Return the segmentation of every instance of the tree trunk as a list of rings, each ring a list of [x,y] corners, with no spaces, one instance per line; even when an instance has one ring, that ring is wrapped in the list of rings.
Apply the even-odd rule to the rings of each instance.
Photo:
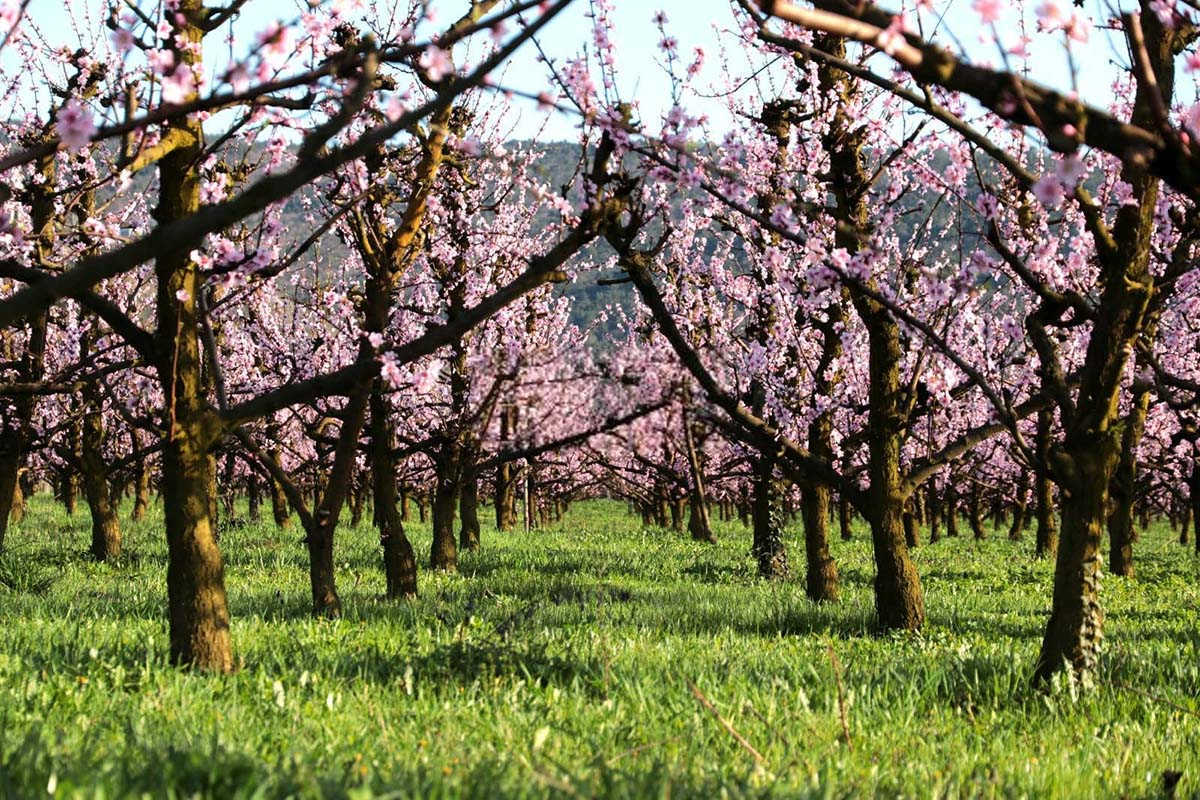
[[[711,529],[707,506],[698,493],[692,490],[689,494],[689,516],[688,527],[690,535],[693,541],[715,544],[717,540]]]
[[[981,491],[978,487],[974,487],[971,492],[968,502],[968,518],[974,537],[977,541],[986,539],[986,533],[981,516]]]
[[[271,491],[270,495],[274,522],[278,528],[283,529],[288,527],[290,523],[290,511],[287,497],[280,483],[276,479],[271,479],[270,484]],[[268,455],[275,467],[282,471],[282,462],[280,453],[278,449],[273,449]]]
[[[682,533],[684,528],[684,508],[685,498],[675,498],[668,501],[671,530],[678,533]]]
[[[1078,477],[1072,483],[1079,490],[1063,492],[1061,538],[1056,561],[1052,610],[1035,670],[1035,681],[1043,682],[1066,663],[1078,674],[1091,674],[1097,663],[1103,619],[1099,598],[1101,566],[1100,545],[1111,470],[1105,467],[1101,444],[1097,443],[1094,451],[1075,450],[1072,459]]]
[[[457,550],[454,532],[454,525],[456,514],[456,507],[459,503],[459,487],[455,476],[449,473],[457,467],[439,464],[432,506],[433,538],[430,563],[431,569],[453,572],[457,571]]]
[[[945,512],[946,530],[947,537],[959,537],[959,519],[958,496],[957,490],[952,486],[948,486],[946,492]]]
[[[248,518],[254,522],[258,522],[261,517],[261,484],[258,476],[251,474],[248,479],[247,488]]]
[[[923,593],[919,577],[909,555],[904,526],[904,499],[900,468],[904,414],[899,370],[902,351],[898,326],[885,309],[869,298],[857,296],[856,305],[868,329],[870,358],[868,433],[870,487],[867,498],[871,509],[872,538],[876,569],[875,592],[878,620],[883,630],[917,630],[922,626],[925,616]]]
[[[830,553],[828,528],[830,516],[831,494],[827,486],[816,484],[808,484],[802,487],[802,514],[805,531],[806,557],[806,594],[813,602],[835,602],[838,598],[838,574],[836,565]]]
[[[1116,438],[1118,399],[1129,356],[1153,315],[1154,278],[1149,267],[1159,196],[1159,180],[1149,174],[1144,164],[1135,160],[1124,163],[1120,176],[1132,189],[1134,203],[1121,206],[1110,231],[1114,247],[1100,258],[1100,296],[1080,375],[1078,400],[1064,411],[1064,436],[1062,450],[1053,463],[1062,494],[1062,532],[1056,563],[1052,610],[1035,671],[1035,680],[1041,684],[1064,665],[1083,678],[1093,671],[1098,659],[1103,617],[1099,601],[1100,551],[1109,489],[1121,455],[1121,441]],[[1139,81],[1130,118],[1134,125],[1154,125],[1159,107],[1171,107],[1174,82],[1174,54],[1179,38],[1152,13],[1143,13],[1144,51],[1157,80]],[[1144,12],[1152,11],[1149,2],[1140,3]],[[1047,348],[1043,338],[1039,346],[1043,354]]]
[[[474,470],[468,468],[463,483],[460,496],[461,527],[460,532],[460,548],[465,551],[477,550],[480,545],[480,523],[478,513],[478,477]]]
[[[1179,532],[1179,543],[1182,545],[1187,545],[1189,541],[1189,533],[1191,525],[1192,513],[1192,501],[1190,500],[1184,505]]]
[[[214,492],[198,421],[177,413],[174,433],[163,452],[162,485],[165,524],[168,542],[168,567],[167,576],[171,659],[177,663],[211,671],[230,672],[233,668],[228,609],[224,585],[223,564],[211,524],[209,496]]]
[[[941,529],[942,511],[940,507],[940,499],[932,481],[927,490],[927,499],[926,506],[929,529],[929,540],[930,544],[940,541],[941,535]]]
[[[1056,558],[1058,545],[1058,526],[1054,508],[1053,485],[1049,477],[1050,452],[1052,424],[1053,420],[1051,411],[1047,409],[1038,412],[1037,426],[1035,476],[1035,496],[1037,520],[1036,543],[1036,558]]]
[[[356,528],[361,522],[365,512],[367,491],[365,483],[360,480],[353,483],[350,495],[351,517],[350,522],[351,528]]]
[[[397,490],[395,465],[391,450],[393,439],[386,400],[383,396],[380,379],[376,379],[371,392],[370,407],[371,469],[376,523],[378,527],[383,554],[383,564],[389,600],[417,597],[417,563],[414,550],[404,530],[402,513],[397,512]]]
[[[1114,502],[1111,513],[1108,518],[1108,529],[1110,550],[1109,571],[1116,576],[1130,577],[1134,576],[1133,553],[1133,543],[1135,539],[1134,513],[1137,473],[1137,452],[1144,430],[1150,399],[1150,387],[1139,382],[1133,396],[1130,410],[1126,416],[1122,437],[1120,458],[1113,476],[1110,493]]]
[[[753,506],[752,512],[753,524],[753,537],[752,552],[757,561],[759,577],[770,579],[782,579],[788,577],[790,571],[783,535],[783,519],[784,515],[780,493],[781,485],[774,473],[774,461],[760,454],[754,463]]]
[[[68,516],[73,516],[76,510],[78,489],[77,476],[74,470],[68,466],[64,472],[60,475],[60,490],[65,511]]]
[[[919,546],[919,526],[916,512],[909,506],[903,513],[903,522],[906,546],[911,549]]]
[[[131,519],[136,522],[144,519],[148,510],[150,501],[150,469],[144,457],[138,460],[135,479],[135,495],[133,507],[131,514]]]
[[[503,462],[496,467],[494,493],[496,525],[498,531],[507,531],[516,527],[518,522],[516,503],[516,490],[514,470],[511,462]],[[500,411],[500,440],[502,445],[508,442],[514,434],[517,421],[517,409],[515,405],[507,404]]]
[[[704,471],[699,449],[696,444],[695,433],[689,411],[690,401],[690,390],[685,388],[682,406],[682,417],[691,483],[688,500],[689,506],[689,532],[693,540],[711,543],[716,543],[716,538],[712,532],[709,514],[709,508]]]
[[[162,458],[162,491],[168,550],[167,580],[171,659],[176,663],[218,672],[232,672],[233,664],[222,558],[216,540],[213,513],[216,490],[209,452],[221,432],[205,396],[199,342],[201,326],[198,298],[202,287],[199,273],[186,248],[161,254],[155,262],[157,329],[160,340],[156,366],[166,403],[167,429]],[[199,209],[199,164],[204,152],[204,136],[199,119],[184,116],[164,126],[163,139],[174,135],[187,142],[159,160],[159,200],[153,216],[160,225],[188,217]],[[184,45],[183,62],[198,70],[203,32],[197,21],[201,10],[199,0],[183,0],[175,20],[175,41]]]
[[[839,496],[838,508],[840,533],[842,540],[849,541],[852,539],[852,506],[845,496]]]
[[[1193,540],[1196,553],[1200,555],[1200,458],[1193,463],[1193,470],[1190,478],[1189,501],[1188,511],[1193,528]],[[1186,543],[1186,533],[1188,526],[1185,520],[1184,531],[1180,538]]]
[[[96,561],[109,561],[120,557],[122,544],[120,525],[112,499],[102,452],[104,433],[101,400],[94,384],[89,383],[82,392],[86,411],[82,424],[80,462],[83,484],[92,519],[92,531],[91,554]],[[89,336],[85,335],[81,342],[82,357],[86,357],[90,345]]]
[[[1016,500],[1013,511],[1012,521],[1008,533],[1008,540],[1013,541],[1020,541],[1026,525],[1028,504],[1029,473],[1022,469],[1016,492]]]

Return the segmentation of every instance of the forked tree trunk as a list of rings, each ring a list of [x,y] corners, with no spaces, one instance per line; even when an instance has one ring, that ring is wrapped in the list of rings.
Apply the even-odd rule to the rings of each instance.
[[[370,384],[362,384],[353,390],[342,413],[342,426],[336,444],[333,463],[313,515],[306,519],[306,542],[310,559],[309,571],[314,615],[329,618],[341,617],[342,608],[336,585],[334,550],[335,535],[341,511],[350,495],[355,468],[358,443],[365,421],[370,392]],[[365,341],[360,347],[360,357],[368,357],[371,351]]]

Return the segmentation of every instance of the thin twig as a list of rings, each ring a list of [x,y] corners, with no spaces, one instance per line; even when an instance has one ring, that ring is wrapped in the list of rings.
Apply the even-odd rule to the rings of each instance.
[[[704,708],[709,711],[724,729],[759,763],[764,763],[766,760],[764,756],[722,716],[713,704],[690,679],[687,684],[692,693]]]

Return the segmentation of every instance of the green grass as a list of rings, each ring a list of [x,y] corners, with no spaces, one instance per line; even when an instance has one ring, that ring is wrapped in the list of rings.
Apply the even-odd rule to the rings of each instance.
[[[1165,769],[1183,772],[1176,797],[1200,797],[1200,670],[1197,559],[1159,526],[1136,546],[1137,579],[1106,578],[1107,642],[1096,692],[1063,684],[1046,694],[1029,689],[1028,678],[1049,606],[1050,564],[1033,561],[1028,542],[948,540],[916,550],[930,618],[921,636],[874,637],[870,632],[872,571],[868,541],[834,542],[844,600],[826,608],[810,604],[797,581],[771,586],[754,579],[747,532],[736,523],[721,525],[715,548],[641,526],[616,503],[578,505],[560,525],[527,535],[484,532],[483,550],[462,556],[460,576],[422,574],[419,601],[385,603],[376,540],[368,526],[340,532],[339,581],[347,618],[334,622],[311,620],[304,552],[295,529],[279,532],[269,522],[228,530],[223,538],[239,672],[222,678],[181,672],[166,664],[164,541],[158,521],[125,526],[129,555],[119,567],[89,563],[87,509],[70,518],[46,497],[37,497],[0,564],[0,797],[62,796],[363,797],[611,796],[616,797],[1160,797]],[[690,693],[691,680],[765,761],[760,765]],[[833,651],[840,664],[850,742],[843,741]],[[423,559],[428,553],[428,529],[409,526]],[[791,560],[802,571],[802,539],[793,530]]]

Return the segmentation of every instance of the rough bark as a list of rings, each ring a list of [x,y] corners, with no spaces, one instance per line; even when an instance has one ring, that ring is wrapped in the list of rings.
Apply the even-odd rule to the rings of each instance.
[[[1028,494],[1030,479],[1027,470],[1022,470],[1016,490],[1016,495],[1011,522],[1008,533],[1008,540],[1013,541],[1019,541],[1022,537],[1026,525],[1028,513]]]
[[[516,484],[512,462],[503,462],[496,467],[494,486],[494,499],[497,531],[510,531],[517,526],[518,518],[516,503]],[[510,441],[515,432],[517,421],[517,407],[512,404],[506,404],[500,409],[499,420],[499,429],[501,446]]]
[[[1035,669],[1035,681],[1042,683],[1064,666],[1081,678],[1093,672],[1098,659],[1103,619],[1099,598],[1100,546],[1106,518],[1108,491],[1121,454],[1118,399],[1129,356],[1146,323],[1154,290],[1150,261],[1159,185],[1140,162],[1126,162],[1121,176],[1131,187],[1135,203],[1123,205],[1117,213],[1111,236],[1114,246],[1100,257],[1101,293],[1081,372],[1080,387],[1074,409],[1060,400],[1065,430],[1062,447],[1053,454],[1054,473],[1062,491],[1062,532],[1056,561],[1052,609]],[[1142,3],[1141,21],[1145,31],[1145,52],[1157,83],[1139,80],[1130,120],[1136,125],[1153,125],[1158,105],[1170,107],[1174,82],[1174,49],[1179,33],[1164,28],[1147,1]]]
[[[752,517],[753,531],[752,552],[757,562],[759,576],[768,579],[782,579],[788,577],[790,573],[786,548],[783,537],[784,525],[784,513],[781,500],[781,481],[775,476],[774,461],[760,454],[754,464]]]
[[[459,488],[457,476],[451,473],[457,466],[439,464],[432,506],[432,516],[433,538],[430,562],[430,569],[452,572],[457,571],[457,549],[454,528],[457,506],[459,502]]]
[[[208,453],[219,434],[219,426],[205,396],[199,340],[201,326],[197,299],[202,288],[198,269],[186,250],[162,253],[155,263],[157,328],[161,344],[156,365],[167,407],[167,429],[163,457],[162,489],[168,550],[167,576],[171,658],[174,662],[206,670],[228,672],[234,668],[222,558],[216,542],[212,513],[216,492]],[[203,132],[198,119],[186,117],[165,124],[164,139],[169,135],[185,142],[159,161],[159,195],[154,217],[162,225],[188,216],[199,210],[199,164],[203,155]],[[202,4],[197,0],[181,0],[175,39],[192,47],[176,57],[199,70]]]
[[[121,531],[115,505],[111,496],[106,466],[102,451],[105,434],[102,412],[102,400],[94,383],[89,383],[82,392],[85,412],[82,424],[79,459],[80,471],[92,521],[91,554],[96,561],[108,561],[116,559],[121,555],[122,543]],[[85,358],[90,345],[90,338],[84,335],[81,342],[82,354]]]
[[[1050,453],[1052,430],[1052,412],[1048,409],[1038,412],[1036,447],[1035,480],[1035,497],[1037,522],[1035,555],[1039,558],[1056,558],[1059,532],[1054,503],[1053,485],[1049,475]]]
[[[370,403],[371,470],[375,517],[383,553],[383,565],[389,599],[411,598],[418,594],[416,554],[404,530],[402,515],[397,509],[397,490],[395,465],[391,450],[393,438],[386,401],[382,394],[382,389],[377,378],[372,388]]]
[[[1121,446],[1121,453],[1110,487],[1110,494],[1113,501],[1112,510],[1108,518],[1109,549],[1109,571],[1116,576],[1130,577],[1134,576],[1133,545],[1136,538],[1135,523],[1135,511],[1138,446],[1143,436],[1150,399],[1150,387],[1139,382],[1134,390],[1130,409],[1125,418]]]
[[[270,495],[273,518],[276,526],[281,529],[285,529],[290,525],[291,517],[288,499],[279,481],[273,478],[270,481]],[[267,454],[275,467],[282,471],[282,462],[280,453],[278,449],[274,449]]]
[[[471,551],[478,549],[480,545],[480,524],[478,512],[479,505],[478,490],[478,477],[474,470],[467,468],[460,494],[460,511],[461,517],[460,540],[460,550]]]

